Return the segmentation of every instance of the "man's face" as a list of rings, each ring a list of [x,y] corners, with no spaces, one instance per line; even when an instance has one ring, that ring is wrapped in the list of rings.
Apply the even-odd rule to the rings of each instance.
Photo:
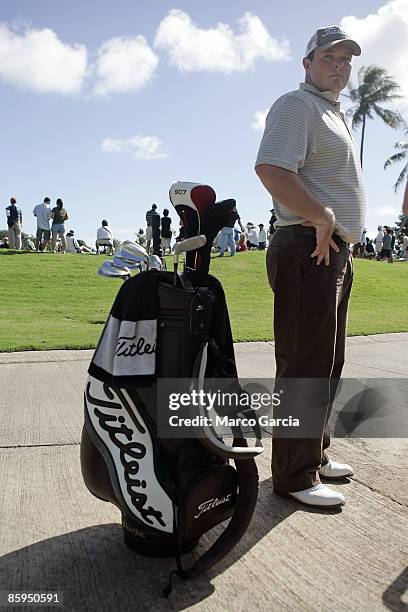
[[[337,96],[346,86],[349,80],[351,71],[352,53],[350,48],[345,43],[338,43],[327,49],[323,50],[316,49],[312,60],[304,58],[303,63],[306,73],[306,81],[312,84],[321,91],[330,91]]]

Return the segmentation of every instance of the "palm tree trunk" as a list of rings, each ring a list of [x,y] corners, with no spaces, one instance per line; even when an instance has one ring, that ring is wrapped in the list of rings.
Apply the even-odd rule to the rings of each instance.
[[[360,155],[361,169],[363,166],[363,152],[364,144],[365,130],[366,116],[364,113],[363,117],[362,132],[360,148]]]

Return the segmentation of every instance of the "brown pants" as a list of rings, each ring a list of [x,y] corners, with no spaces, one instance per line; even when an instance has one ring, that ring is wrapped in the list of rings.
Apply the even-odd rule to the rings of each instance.
[[[9,248],[14,249],[21,250],[21,244],[22,246],[21,237],[21,233],[22,231],[20,222],[15,222],[12,226],[8,228]]]
[[[305,409],[315,416],[317,411],[320,416],[321,427],[313,438],[273,437],[272,467],[274,490],[282,494],[306,489],[319,483],[318,468],[329,460],[325,452],[331,441],[325,430],[329,417],[344,363],[347,311],[353,276],[353,262],[348,246],[337,235],[333,237],[339,248],[339,254],[330,249],[330,265],[326,266],[323,261],[318,267],[315,259],[310,257],[316,246],[315,229],[300,225],[276,229],[267,252],[267,269],[269,282],[274,293],[274,320],[276,371],[276,380],[283,379],[318,379],[327,381],[327,393],[316,398],[309,394],[304,397]],[[295,386],[288,381],[286,388],[290,391]],[[286,404],[290,406],[290,397],[286,396]]]

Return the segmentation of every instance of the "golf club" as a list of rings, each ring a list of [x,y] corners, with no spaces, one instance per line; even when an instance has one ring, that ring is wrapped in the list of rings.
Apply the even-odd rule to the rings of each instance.
[[[119,266],[124,265],[134,269],[138,269],[141,271],[148,268],[148,255],[146,250],[140,245],[131,241],[124,241],[119,252],[114,256],[114,264]]]
[[[107,277],[111,277],[122,278],[124,281],[131,277],[130,268],[121,266],[114,265],[112,261],[108,260],[101,265],[98,271],[98,274]]]
[[[121,252],[128,253],[134,257],[141,257],[147,260],[148,254],[144,247],[137,243],[126,240],[121,245]]]
[[[193,236],[182,241],[176,243],[174,247],[174,286],[177,286],[177,276],[179,256],[180,252],[189,252],[198,249],[202,247],[206,244],[206,237],[203,235],[196,235],[198,236]]]
[[[113,259],[113,265],[119,267],[128,267],[130,270],[135,269],[141,271],[147,268],[146,267],[144,260],[136,259],[131,259],[128,257],[123,257],[119,255],[121,254],[116,254]]]
[[[216,192],[208,185],[190,182],[176,182],[171,186],[169,194],[170,200],[181,220],[187,238],[206,233],[202,230],[202,223],[209,209],[212,208],[216,200]],[[197,263],[196,259],[200,257],[200,254],[190,252],[186,257],[187,266],[190,268],[197,268]]]
[[[159,256],[157,255],[150,255],[148,258],[148,269],[150,270],[155,269],[161,271],[163,270],[163,264]]]

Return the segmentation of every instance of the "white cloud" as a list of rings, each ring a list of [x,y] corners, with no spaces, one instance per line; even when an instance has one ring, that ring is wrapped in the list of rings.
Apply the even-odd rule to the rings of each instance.
[[[103,96],[115,92],[123,92],[140,89],[144,86],[153,78],[158,62],[158,58],[148,44],[143,36],[136,36],[132,37],[119,37],[110,39],[104,42],[98,50],[98,58],[94,70],[97,78],[94,88],[94,94]]]
[[[238,21],[239,34],[235,34],[228,24],[218,23],[214,28],[204,29],[195,25],[188,14],[178,9],[172,9],[161,22],[157,31],[154,43],[155,47],[168,51],[171,64],[183,71],[214,71],[226,73],[237,71],[244,71],[253,68],[255,61],[260,58],[270,61],[290,59],[289,42],[284,38],[280,43],[270,35],[258,16],[247,12]]]
[[[106,138],[101,145],[101,150],[108,153],[129,153],[137,159],[143,159],[147,160],[164,158],[168,157],[168,153],[163,147],[163,143],[156,136],[145,136],[137,135],[127,139],[123,140],[111,138]]]
[[[63,43],[51,28],[39,30],[27,28],[20,34],[13,31],[5,24],[0,24],[0,80],[6,83],[24,89],[31,89],[42,93],[49,92],[64,94],[75,94],[80,92],[87,68],[87,52],[85,46],[78,44],[71,45]]]
[[[395,218],[400,212],[400,211],[397,207],[387,206],[386,207],[382,207],[377,209],[376,211],[378,214],[385,215],[393,216],[394,214]]]
[[[363,65],[367,66],[373,64],[384,67],[397,81],[401,86],[403,95],[408,97],[408,0],[390,0],[375,13],[360,19],[353,16],[343,17],[341,24],[352,37],[362,46],[362,56],[354,59],[353,63],[357,69]],[[357,72],[354,68],[352,79],[356,82]],[[408,100],[404,100],[402,104],[406,104]]]
[[[266,128],[265,127],[266,118],[269,112],[269,108],[263,110],[261,110],[254,113],[253,118],[252,127],[254,130],[258,130],[262,131]]]

